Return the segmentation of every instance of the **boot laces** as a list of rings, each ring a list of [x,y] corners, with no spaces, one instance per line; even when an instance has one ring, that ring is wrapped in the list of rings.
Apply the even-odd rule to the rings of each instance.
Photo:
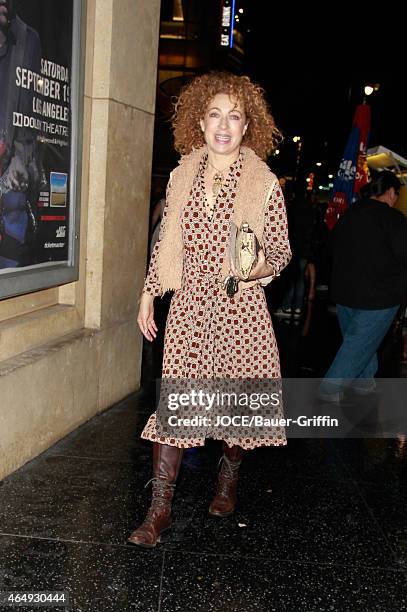
[[[223,455],[218,463],[222,463],[218,479],[217,493],[218,495],[229,496],[229,488],[233,481],[237,479],[239,467],[240,467],[241,461],[232,461]]]
[[[237,475],[239,468],[241,464],[241,460],[237,461],[233,461],[229,459],[226,455],[223,455],[220,460],[218,464],[222,463],[220,472],[222,476],[230,479],[234,479]]]
[[[159,477],[155,477],[146,482],[145,489],[152,481],[153,485],[153,491],[151,504],[146,516],[144,523],[151,523],[154,519],[156,513],[167,506],[170,502],[173,492],[175,488],[175,484],[170,484],[165,480]],[[171,491],[171,497],[167,496],[168,491]]]

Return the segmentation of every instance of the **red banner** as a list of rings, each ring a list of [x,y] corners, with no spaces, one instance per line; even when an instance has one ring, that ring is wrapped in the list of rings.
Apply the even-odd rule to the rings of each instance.
[[[356,199],[361,187],[368,182],[368,170],[366,158],[367,145],[370,127],[370,107],[366,104],[362,104],[357,107],[355,114],[352,128],[338,172],[336,176],[332,193],[326,213],[325,220],[329,229],[333,229],[338,219]]]

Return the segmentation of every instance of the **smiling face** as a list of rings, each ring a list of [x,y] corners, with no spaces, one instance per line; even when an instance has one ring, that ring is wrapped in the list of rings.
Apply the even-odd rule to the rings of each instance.
[[[247,119],[242,104],[228,95],[229,94],[219,93],[209,102],[204,118],[199,122],[209,151],[216,155],[232,156],[237,154],[245,132],[247,128]]]

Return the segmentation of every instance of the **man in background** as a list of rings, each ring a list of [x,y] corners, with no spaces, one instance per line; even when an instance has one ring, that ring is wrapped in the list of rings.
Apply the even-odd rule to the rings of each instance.
[[[345,385],[351,383],[354,392],[364,394],[375,390],[376,385],[374,379],[378,369],[377,351],[407,293],[407,220],[401,212],[394,209],[400,191],[401,183],[395,174],[389,171],[382,171],[373,177],[370,183],[361,188],[362,199],[355,203],[339,220],[333,231],[333,259],[331,289],[331,298],[335,303],[343,341],[320,387],[319,397],[323,400],[337,402],[342,399]]]

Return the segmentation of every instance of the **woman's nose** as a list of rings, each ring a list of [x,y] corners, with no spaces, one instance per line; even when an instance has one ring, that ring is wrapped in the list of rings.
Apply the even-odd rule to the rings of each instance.
[[[225,116],[220,118],[220,127],[226,129],[228,127],[229,123],[228,118]]]

